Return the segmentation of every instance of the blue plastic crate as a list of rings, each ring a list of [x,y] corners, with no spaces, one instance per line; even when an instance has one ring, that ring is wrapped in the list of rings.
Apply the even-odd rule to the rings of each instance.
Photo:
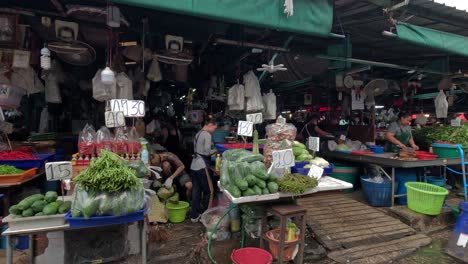
[[[291,167],[291,173],[298,173],[302,175],[308,175],[310,169],[308,168],[306,168],[294,166],[295,167]],[[324,168],[323,176],[330,175],[335,167],[332,165],[328,166],[330,167]]]
[[[67,220],[71,228],[80,228],[91,227],[104,226],[121,224],[130,223],[143,220],[144,216],[145,208],[143,209],[126,215],[118,216],[98,216],[87,219],[83,217],[72,217],[70,212],[67,213],[64,218]]]
[[[51,153],[47,153],[43,154],[32,154],[37,157],[39,158],[36,160],[0,160],[0,165],[8,165],[16,167],[21,169],[38,168],[42,168],[45,164],[47,162],[54,161],[54,158],[55,154]]]

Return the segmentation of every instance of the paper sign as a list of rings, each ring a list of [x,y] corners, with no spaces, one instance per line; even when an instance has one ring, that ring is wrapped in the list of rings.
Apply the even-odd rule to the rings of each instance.
[[[453,119],[451,121],[451,126],[456,127],[460,127],[461,125],[461,120],[457,118]]]
[[[5,121],[5,118],[4,113],[2,108],[0,106],[0,121]]]
[[[72,166],[70,161],[63,161],[61,162],[49,162],[45,164],[46,177],[48,181],[62,180],[67,179],[71,179],[72,175]]]
[[[262,113],[257,113],[253,114],[247,114],[246,116],[246,120],[253,123],[254,124],[261,124],[263,122],[263,118]]]
[[[457,246],[461,246],[465,248],[467,243],[468,243],[468,235],[463,233],[460,233],[457,243]]]
[[[106,127],[110,128],[119,127],[123,127],[126,125],[125,120],[124,112],[121,111],[117,112],[110,111],[106,111],[105,114],[105,123]]]
[[[322,177],[324,170],[324,169],[315,165],[311,165],[311,167],[308,173],[308,176],[316,178],[318,180]]]
[[[320,151],[320,138],[318,137],[309,137],[308,140],[308,148],[313,151],[317,151],[316,152]]]
[[[252,137],[253,127],[253,123],[248,121],[239,121],[238,125],[238,129],[237,133],[239,136],[243,136]]]
[[[273,161],[273,165],[274,163],[276,168],[284,168],[293,167],[295,164],[295,160],[294,155],[292,149],[287,149],[285,150],[273,151],[272,153]]]
[[[277,119],[276,123],[281,124],[285,124],[286,123],[286,119],[281,116],[280,115]]]
[[[145,105],[144,101],[138,100],[116,99],[111,99],[110,102],[111,111],[114,112],[123,112],[125,117],[144,117],[145,115]]]

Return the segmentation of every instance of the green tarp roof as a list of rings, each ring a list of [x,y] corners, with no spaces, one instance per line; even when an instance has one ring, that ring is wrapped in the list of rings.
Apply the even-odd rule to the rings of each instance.
[[[464,56],[468,56],[468,37],[463,36],[427,28],[406,23],[398,22],[396,26],[397,34],[397,38],[404,41],[417,45],[445,51],[450,53],[457,54]]]
[[[288,17],[283,13],[284,7],[283,8],[284,0],[115,0],[112,2],[116,3],[153,9],[206,18],[222,21],[278,30],[324,37],[328,37],[331,31],[333,20],[333,0],[294,0],[294,16]]]

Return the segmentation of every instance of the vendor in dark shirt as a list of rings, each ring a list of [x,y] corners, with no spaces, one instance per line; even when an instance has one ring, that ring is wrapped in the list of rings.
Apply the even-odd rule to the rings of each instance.
[[[333,135],[327,132],[322,130],[319,126],[319,116],[315,114],[313,114],[310,119],[308,123],[305,124],[301,131],[301,136],[302,134],[303,141],[305,141],[310,137],[333,137]]]

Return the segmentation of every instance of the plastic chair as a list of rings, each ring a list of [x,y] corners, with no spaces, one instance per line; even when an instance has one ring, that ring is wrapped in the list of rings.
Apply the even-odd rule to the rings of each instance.
[[[448,167],[446,167],[448,170],[456,174],[461,175],[462,175],[463,179],[463,184],[464,198],[465,202],[468,201],[468,195],[467,191],[468,189],[466,177],[466,167],[465,167],[468,162],[465,161],[464,152],[462,146],[459,144],[457,144],[457,149],[460,154],[462,172],[457,171]]]

